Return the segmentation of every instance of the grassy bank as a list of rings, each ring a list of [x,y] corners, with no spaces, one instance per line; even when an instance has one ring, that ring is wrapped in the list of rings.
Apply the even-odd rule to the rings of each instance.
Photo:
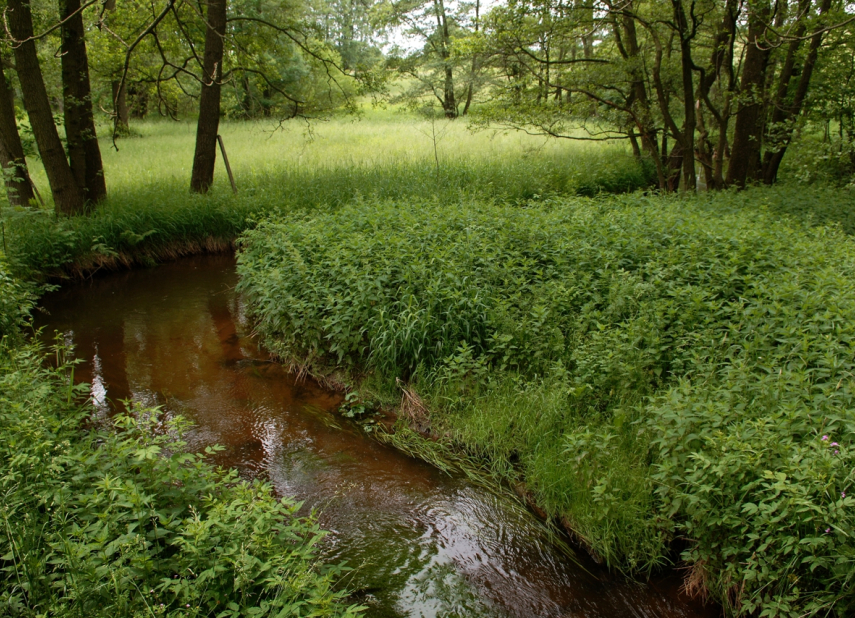
[[[233,197],[220,160],[217,164],[217,180],[209,196],[190,195],[188,186],[193,154],[195,127],[189,123],[153,122],[134,125],[141,137],[120,140],[117,152],[102,142],[109,197],[92,216],[58,220],[49,212],[2,211],[10,263],[18,273],[54,273],[149,263],[185,253],[224,247],[263,214],[334,209],[358,199],[402,199],[430,195],[449,202],[473,195],[519,202],[551,195],[630,191],[650,184],[651,173],[620,146],[586,146],[512,133],[470,133],[463,123],[418,121],[389,112],[361,120],[341,119],[313,125],[310,134],[301,123],[288,123],[276,131],[276,124],[236,123],[223,125],[222,132],[240,192]],[[33,163],[35,182],[48,194],[39,164]]]
[[[687,547],[680,558],[692,567],[687,583],[713,594],[731,613],[776,616],[845,614],[855,607],[853,523],[855,395],[855,246],[845,233],[799,222],[797,208],[783,220],[772,204],[787,194],[781,190],[750,193],[754,208],[734,194],[685,199],[631,196],[593,200],[561,198],[521,207],[468,199],[454,203],[369,201],[331,212],[273,218],[245,234],[239,264],[243,288],[267,346],[285,358],[319,373],[338,366],[386,401],[402,397],[396,381],[407,383],[425,406],[402,405],[413,421],[445,446],[479,459],[508,482],[525,481],[537,503],[613,566],[642,573],[668,562],[677,538]],[[852,198],[838,193],[838,205]]]
[[[187,189],[194,134],[190,124],[149,123],[135,126],[142,136],[121,141],[119,152],[104,150],[110,198],[90,217],[57,218],[49,211],[2,208],[3,252],[0,271],[0,484],[4,496],[0,564],[5,576],[0,601],[5,612],[21,616],[195,615],[355,615],[335,586],[341,569],[319,563],[314,546],[323,535],[313,520],[295,517],[296,505],[275,499],[268,485],[240,483],[233,473],[211,469],[203,455],[184,452],[180,424],[165,425],[155,409],[135,409],[132,416],[115,418],[115,428],[85,429],[91,410],[83,392],[70,386],[72,365],[60,360],[58,369],[47,369],[45,351],[28,344],[24,333],[38,288],[31,283],[52,276],[82,275],[100,269],[147,265],[189,253],[230,249],[236,236],[266,214],[332,212],[348,203],[431,194],[444,202],[472,195],[499,196],[515,204],[553,194],[630,190],[648,184],[649,174],[620,149],[591,150],[512,135],[469,134],[461,124],[411,124],[411,120],[382,117],[365,124],[342,120],[317,126],[310,140],[296,124],[271,134],[269,125],[227,125],[222,129],[241,191],[233,197],[222,177],[208,196],[190,195]],[[47,193],[38,165],[32,165],[35,181]]]
[[[297,517],[298,504],[275,497],[269,484],[240,481],[234,471],[217,470],[206,462],[206,454],[187,453],[180,438],[184,427],[180,419],[165,420],[157,409],[134,408],[130,415],[113,418],[111,427],[86,429],[95,410],[87,400],[88,387],[73,384],[73,365],[65,361],[62,347],[50,352],[56,368],[50,368],[45,350],[26,342],[24,335],[34,296],[31,290],[7,274],[5,261],[0,259],[0,512],[0,612],[5,616],[115,617],[120,616],[356,616],[361,608],[346,605],[345,594],[335,585],[343,569],[320,562],[317,545],[324,535],[312,518]]]

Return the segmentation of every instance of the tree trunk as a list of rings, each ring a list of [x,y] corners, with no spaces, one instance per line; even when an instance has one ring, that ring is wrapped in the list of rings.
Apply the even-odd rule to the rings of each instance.
[[[127,88],[127,94],[130,98],[129,111],[129,116],[138,119],[143,119],[147,115],[148,107],[148,95],[144,87],[139,89],[138,85],[130,84]]]
[[[207,23],[203,64],[203,84],[201,92],[194,159],[191,180],[191,190],[198,193],[206,193],[213,182],[220,112],[221,87],[224,38],[227,14],[227,0],[208,0],[206,19]]]
[[[94,204],[106,198],[106,187],[102,162],[95,127],[91,98],[88,62],[85,41],[85,33],[79,0],[60,0],[60,16],[65,21],[61,28],[61,63],[63,88],[64,118],[67,146],[72,171],[85,200]]]
[[[8,0],[7,16],[11,33],[15,40],[20,42],[14,49],[17,70],[24,103],[43,164],[49,181],[57,213],[76,214],[86,211],[83,195],[76,183],[57,132],[38,60],[33,34],[33,25],[29,5],[22,0]]]
[[[684,113],[682,132],[682,144],[683,150],[681,187],[683,191],[695,192],[697,184],[694,149],[695,149],[696,114],[695,103],[695,94],[693,70],[694,65],[691,54],[691,42],[692,38],[689,34],[690,29],[683,6],[682,0],[673,0],[675,16],[679,29],[681,56],[681,67],[683,91]]]
[[[117,127],[120,133],[129,131],[129,109],[127,101],[127,84],[122,84],[121,80],[114,80],[111,84],[114,110],[117,120]]]
[[[770,12],[769,0],[761,0],[754,7],[749,19],[748,38],[740,90],[741,101],[736,116],[733,142],[727,174],[727,184],[744,187],[749,178],[755,177],[759,168],[762,133],[762,117],[764,90],[769,54],[769,49],[764,49],[763,40]]]
[[[453,68],[448,64],[445,68],[445,78],[443,98],[443,109],[447,118],[452,119],[457,117],[457,107],[455,99],[453,80]]]
[[[13,205],[29,205],[30,201],[34,196],[16,121],[12,92],[6,81],[4,74],[0,70],[0,160],[3,170],[9,203]]]
[[[442,105],[445,116],[450,119],[456,118],[458,115],[454,89],[453,72],[453,68],[450,59],[450,34],[443,0],[434,0],[434,9],[437,22],[437,29],[441,39],[439,48],[440,56],[444,65],[444,79]]]
[[[633,100],[632,106],[633,111],[632,115],[640,134],[642,147],[648,152],[656,168],[659,188],[663,190],[666,188],[666,179],[661,158],[657,151],[656,129],[651,108],[644,76],[640,63],[636,63],[631,70],[631,84]],[[632,15],[626,13],[622,16],[621,27],[615,19],[614,25],[615,33],[622,55],[628,60],[637,60],[640,54],[635,19]],[[635,11],[631,0],[625,5],[629,11]]]
[[[783,142],[780,146],[768,159],[765,163],[763,183],[770,185],[776,181],[779,167],[792,137],[793,127],[791,122],[800,112],[808,91],[811,78],[823,37],[822,24],[818,24],[811,39],[808,54],[802,67],[800,79],[795,92],[792,104],[783,110],[781,122],[787,122],[786,134],[781,137]],[[820,15],[826,14],[831,9],[831,0],[822,0]]]
[[[737,0],[726,0],[721,22],[713,40],[712,51],[708,69],[701,72],[698,89],[698,125],[702,135],[698,142],[698,149],[703,160],[705,177],[708,190],[721,189],[724,185],[723,171],[724,153],[727,149],[727,133],[729,122],[730,101],[734,87],[733,55],[737,19],[739,8]],[[705,104],[715,120],[718,136],[716,145],[712,146],[711,133],[707,128],[701,102]],[[721,109],[716,108],[709,96],[711,89],[717,81],[723,98]]]
[[[463,110],[461,116],[467,116],[472,101],[475,81],[478,68],[478,58],[477,54],[473,54],[471,65],[469,83],[467,89],[467,93]],[[475,12],[474,29],[476,36],[479,31],[480,21],[480,0],[476,0],[475,7]],[[558,99],[560,102],[560,87],[558,93]]]

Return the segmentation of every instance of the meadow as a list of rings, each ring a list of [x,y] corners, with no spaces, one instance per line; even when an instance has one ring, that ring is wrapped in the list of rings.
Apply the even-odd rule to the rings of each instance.
[[[118,140],[118,151],[102,147],[109,196],[92,217],[58,220],[47,211],[2,211],[11,266],[23,272],[56,274],[147,263],[189,252],[224,248],[256,219],[268,212],[315,211],[339,207],[356,199],[396,199],[430,195],[441,201],[471,195],[521,202],[550,195],[629,191],[649,185],[652,171],[635,161],[622,145],[583,145],[506,132],[472,132],[462,123],[420,121],[392,111],[367,112],[362,120],[348,117],[305,125],[295,121],[279,126],[276,122],[226,123],[220,128],[239,190],[233,195],[219,155],[214,187],[206,197],[189,193],[195,126],[188,122],[143,122],[132,125],[137,137]],[[46,183],[37,164],[32,166],[34,180],[44,196]]]

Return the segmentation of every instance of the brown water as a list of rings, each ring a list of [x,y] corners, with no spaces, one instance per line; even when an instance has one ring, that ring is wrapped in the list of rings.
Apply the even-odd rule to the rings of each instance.
[[[189,417],[196,425],[187,438],[196,450],[215,443],[226,446],[217,463],[237,467],[244,476],[264,475],[282,495],[292,496],[320,512],[320,524],[331,532],[324,549],[326,559],[356,567],[345,584],[357,591],[356,598],[370,607],[369,616],[453,617],[486,616],[604,618],[717,616],[718,612],[689,601],[678,593],[679,579],[672,575],[644,585],[626,582],[584,562],[584,567],[549,540],[541,523],[509,497],[499,497],[458,477],[451,477],[365,437],[359,429],[333,414],[341,399],[310,381],[298,381],[267,357],[251,339],[243,305],[233,290],[237,280],[231,255],[190,258],[156,268],[108,275],[63,289],[44,298],[41,324],[61,332],[85,363],[78,366],[76,377],[91,384],[91,395],[102,415],[109,415],[118,400],[129,398]]]

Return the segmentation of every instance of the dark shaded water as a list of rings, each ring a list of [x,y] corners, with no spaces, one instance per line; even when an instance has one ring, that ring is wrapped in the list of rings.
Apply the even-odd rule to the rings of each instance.
[[[450,617],[455,616],[559,616],[592,618],[717,616],[718,612],[690,602],[678,593],[679,580],[673,575],[643,586],[617,579],[586,563],[587,571],[550,541],[538,520],[510,498],[498,497],[460,478],[443,475],[435,469],[369,439],[333,413],[341,399],[310,381],[298,381],[267,357],[251,339],[244,309],[233,289],[237,279],[231,255],[194,257],[152,269],[107,275],[54,293],[44,298],[41,325],[60,331],[85,362],[77,367],[77,378],[91,383],[92,396],[102,415],[109,415],[115,402],[128,397],[190,418],[196,426],[188,437],[193,449],[216,443],[226,446],[217,463],[238,467],[244,476],[265,475],[282,495],[292,496],[321,511],[320,524],[331,532],[325,547],[328,561],[346,561],[355,568],[347,584],[369,608],[368,616]]]

